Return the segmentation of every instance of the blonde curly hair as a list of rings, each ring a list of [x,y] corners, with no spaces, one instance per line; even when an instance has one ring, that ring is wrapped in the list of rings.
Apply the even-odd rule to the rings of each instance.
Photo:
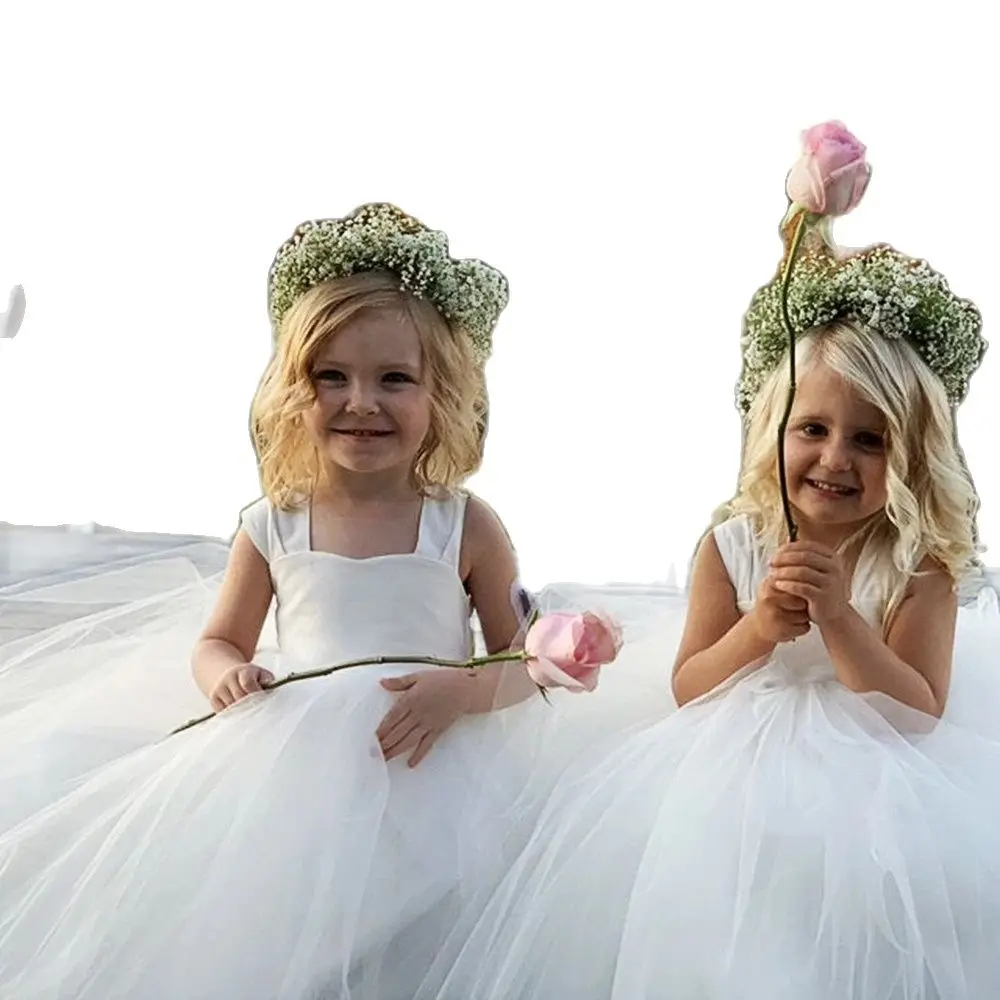
[[[306,431],[303,415],[317,399],[310,368],[322,347],[343,325],[363,310],[397,308],[414,325],[420,339],[430,399],[430,429],[414,460],[410,481],[421,493],[459,485],[480,466],[487,404],[484,376],[468,337],[454,331],[431,303],[400,289],[397,277],[387,272],[373,271],[321,282],[302,295],[288,310],[278,331],[274,352],[252,401],[250,423],[263,491],[276,507],[288,510],[304,504],[324,478],[318,450]]]
[[[796,358],[801,374],[822,363],[843,378],[867,401],[879,409],[886,419],[886,507],[843,544],[860,546],[863,557],[872,558],[885,628],[889,624],[921,562],[929,556],[958,582],[978,568],[976,519],[979,501],[955,437],[954,418],[943,385],[905,339],[889,339],[855,323],[839,321],[810,330],[798,340]],[[763,546],[771,550],[787,540],[777,470],[777,437],[789,385],[788,365],[783,363],[765,380],[749,411],[737,495],[714,515],[713,525],[738,514],[748,516]]]

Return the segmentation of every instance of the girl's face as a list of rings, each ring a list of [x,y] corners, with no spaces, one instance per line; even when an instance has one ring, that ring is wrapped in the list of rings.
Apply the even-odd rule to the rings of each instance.
[[[412,323],[400,311],[385,308],[363,310],[340,327],[320,348],[310,372],[316,393],[315,402],[305,414],[305,424],[323,459],[335,468],[357,475],[398,471],[408,477],[418,450],[428,434],[431,419],[430,392],[424,381],[424,369],[420,339]]]
[[[885,445],[886,421],[881,411],[858,395],[851,385],[825,365],[817,364],[801,377],[786,435],[786,457],[790,499],[797,512],[797,518],[809,537],[837,543],[885,507],[887,462]]]

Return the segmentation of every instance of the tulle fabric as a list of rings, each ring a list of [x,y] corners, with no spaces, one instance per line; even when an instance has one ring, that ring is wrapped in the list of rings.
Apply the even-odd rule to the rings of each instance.
[[[214,601],[223,547],[0,593],[5,608],[49,605],[42,619],[57,624],[0,647],[0,996],[14,1000],[201,1000],[487,1000],[758,1000],[981,1000],[994,994],[1000,971],[995,945],[1000,929],[1000,621],[992,590],[961,611],[948,711],[939,725],[879,697],[858,698],[823,675],[775,664],[677,712],[667,681],[686,606],[677,589],[550,587],[539,596],[542,609],[597,607],[624,621],[628,643],[593,695],[565,695],[459,723],[416,771],[383,763],[371,734],[392,698],[376,686],[380,668],[345,672],[329,683],[303,682],[248,701],[210,724],[165,740],[168,730],[206,709],[189,676],[189,649]],[[272,621],[265,633],[263,659],[281,674]]]
[[[383,759],[373,733],[394,699],[377,681],[415,668],[401,665],[355,669],[252,697],[210,722],[172,737],[169,730],[208,709],[190,676],[189,653],[216,596],[222,551],[156,560],[0,595],[8,606],[32,607],[55,625],[0,647],[0,995],[7,1000],[301,1000],[409,1000],[458,922],[487,904],[492,889],[522,849],[551,790],[609,737],[614,743],[671,710],[667,675],[632,670],[628,656],[604,673],[600,698],[562,693],[456,723],[417,769]],[[621,618],[639,647],[652,630],[650,603],[624,588],[609,590],[600,605]],[[551,588],[539,598],[542,608],[577,607],[592,592],[566,586]],[[280,675],[296,667],[278,653],[273,621],[269,621],[259,658]],[[657,608],[682,605],[677,592],[667,587],[652,600]]]
[[[777,661],[633,733],[604,759],[564,780],[549,802],[528,845],[486,904],[467,914],[415,996],[420,1000],[676,1000],[988,1000],[1000,984],[1000,629],[995,594],[985,590],[978,604],[960,611],[952,699],[940,724],[883,697],[855,695],[830,678],[828,671]],[[661,619],[660,658],[668,647],[668,623]]]

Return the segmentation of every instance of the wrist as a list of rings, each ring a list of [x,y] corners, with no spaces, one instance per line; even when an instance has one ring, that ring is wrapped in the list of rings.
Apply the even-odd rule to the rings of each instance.
[[[824,639],[830,638],[856,628],[857,624],[864,621],[851,604],[845,601],[840,605],[827,611],[814,621]]]
[[[457,690],[461,715],[479,714],[483,711],[482,704],[485,699],[483,668],[474,668],[470,670],[460,670],[454,679],[456,690]]]
[[[752,662],[762,658],[769,657],[775,650],[777,643],[766,635],[763,630],[761,618],[756,607],[744,616],[740,623],[747,629],[748,652],[752,654],[747,662]]]

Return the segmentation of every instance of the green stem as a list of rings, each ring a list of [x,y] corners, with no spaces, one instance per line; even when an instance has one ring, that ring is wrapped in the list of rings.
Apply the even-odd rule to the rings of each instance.
[[[416,664],[456,668],[474,668],[498,662],[525,662],[529,657],[522,651],[508,651],[459,661],[427,656],[380,656],[345,662],[331,667],[293,673],[265,685],[264,690],[271,691],[289,683],[328,676],[341,670],[363,666],[394,664]],[[169,736],[178,734],[214,718],[219,713],[211,713],[190,721],[171,732]]]
[[[792,515],[787,479],[786,460],[786,433],[797,389],[796,376],[796,341],[795,334],[788,311],[788,291],[796,257],[806,229],[808,214],[801,210],[794,220],[795,229],[789,249],[781,284],[780,295],[782,318],[788,338],[789,354],[789,384],[785,407],[778,431],[778,461],[779,483],[785,520],[790,541],[795,541],[797,537],[797,528]]]

